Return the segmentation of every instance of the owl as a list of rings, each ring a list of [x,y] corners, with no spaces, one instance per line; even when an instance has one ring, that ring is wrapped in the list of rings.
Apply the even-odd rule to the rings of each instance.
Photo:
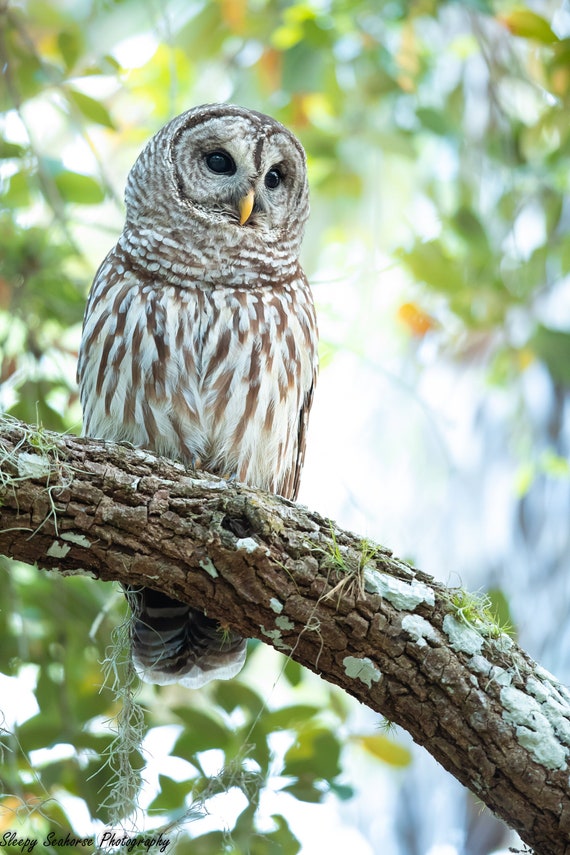
[[[297,496],[304,454],[307,425],[317,373],[317,330],[313,298],[298,257],[309,208],[305,153],[299,141],[285,127],[268,116],[233,105],[215,104],[193,108],[169,122],[147,143],[128,176],[125,195],[126,221],[122,234],[96,273],[86,308],[77,372],[87,437],[124,441],[179,461],[293,499]],[[246,641],[198,610],[149,588],[128,590],[133,611],[131,655],[141,678],[159,684],[177,682],[195,689],[214,679],[235,677],[245,662]]]

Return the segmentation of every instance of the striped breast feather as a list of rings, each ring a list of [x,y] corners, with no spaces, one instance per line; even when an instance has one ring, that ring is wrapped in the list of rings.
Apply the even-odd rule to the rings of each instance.
[[[85,434],[127,441],[191,463],[199,462],[211,471],[234,475],[241,481],[294,498],[298,491],[308,417],[316,375],[316,323],[311,295],[304,277],[270,288],[181,288],[142,280],[132,272],[103,264],[94,285],[85,319],[79,371]]]

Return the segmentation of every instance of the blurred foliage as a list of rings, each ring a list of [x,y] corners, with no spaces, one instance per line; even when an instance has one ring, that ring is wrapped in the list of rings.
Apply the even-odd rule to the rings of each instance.
[[[168,119],[198,102],[229,100],[270,113],[297,132],[308,152],[313,209],[304,263],[315,282],[328,282],[342,269],[359,287],[351,302],[352,330],[342,345],[358,349],[361,338],[376,336],[375,296],[396,270],[392,319],[410,348],[436,347],[441,355],[458,360],[483,359],[491,383],[514,383],[532,365],[540,365],[555,386],[570,386],[570,319],[552,309],[570,274],[569,183],[570,38],[559,38],[549,2],[538,12],[517,2],[416,0],[412,2],[225,0],[192,2],[23,0],[0,5],[0,409],[56,430],[81,429],[74,370],[84,302],[92,274],[121,229],[124,178],[144,141]],[[178,729],[171,755],[187,765],[181,780],[162,773],[147,813],[155,825],[197,818],[221,795],[234,793],[241,808],[233,825],[177,838],[176,853],[296,853],[300,845],[281,812],[259,818],[264,792],[282,792],[306,802],[351,798],[352,787],[343,775],[343,755],[349,743],[395,768],[409,763],[407,750],[386,736],[346,733],[346,703],[331,691],[314,704],[315,682],[291,662],[280,677],[284,702],[273,705],[239,679],[196,693],[146,687],[142,696],[148,733],[167,723]],[[5,734],[0,831],[16,826],[21,834],[76,827],[68,796],[82,799],[92,817],[107,821],[100,808],[111,786],[103,763],[111,738],[107,721],[117,713],[111,694],[100,690],[100,659],[123,608],[121,597],[109,603],[109,587],[81,579],[64,580],[4,562],[0,632],[3,673],[29,681],[38,709]],[[567,461],[546,450],[539,469],[568,476]],[[323,363],[333,359],[338,340],[323,342]],[[530,463],[520,477],[523,493],[536,467]],[[323,295],[321,311],[335,318]],[[215,755],[218,772],[205,760]]]

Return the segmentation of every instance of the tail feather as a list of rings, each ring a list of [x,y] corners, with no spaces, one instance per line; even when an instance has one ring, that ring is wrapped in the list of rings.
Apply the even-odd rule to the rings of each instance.
[[[187,605],[176,601],[161,593],[147,588],[131,589],[126,592],[134,614],[132,633],[132,651],[134,664],[140,677],[146,681],[162,685],[176,682],[190,688],[198,688],[212,680],[233,678],[241,669],[245,661],[247,641],[234,633],[222,630],[218,622]]]

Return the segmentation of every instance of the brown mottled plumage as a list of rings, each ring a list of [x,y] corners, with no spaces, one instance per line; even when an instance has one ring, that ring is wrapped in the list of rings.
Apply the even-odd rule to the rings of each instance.
[[[174,119],[151,139],[130,172],[125,193],[127,216],[122,235],[97,272],[86,309],[78,372],[86,435],[131,443],[293,499],[299,490],[307,422],[317,370],[317,332],[312,295],[299,262],[300,245],[309,209],[305,157],[300,142],[284,127],[269,117],[233,105],[199,106]],[[141,676],[154,683],[179,682],[195,688],[212,679],[234,677],[245,661],[245,641],[234,634],[222,634],[217,623],[202,613],[150,589],[129,593],[137,615],[133,633],[133,657]]]

